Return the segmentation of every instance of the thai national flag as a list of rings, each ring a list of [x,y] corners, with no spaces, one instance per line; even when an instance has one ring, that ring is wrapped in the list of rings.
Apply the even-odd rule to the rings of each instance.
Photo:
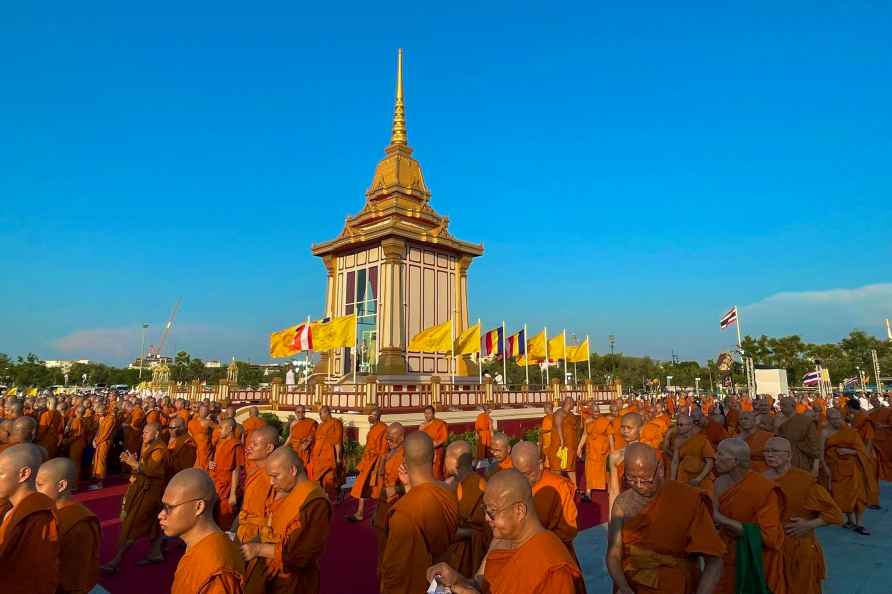
[[[821,375],[819,371],[814,371],[805,374],[802,379],[802,386],[811,386],[818,385]]]
[[[724,329],[737,322],[737,310],[736,305],[722,317],[720,321],[720,325],[721,329]]]

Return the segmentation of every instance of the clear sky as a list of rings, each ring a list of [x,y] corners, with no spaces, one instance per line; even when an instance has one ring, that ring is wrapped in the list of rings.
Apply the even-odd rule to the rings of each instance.
[[[458,3],[434,11],[429,3],[209,3],[18,2],[7,6],[0,24],[0,226],[0,352],[56,358],[88,357],[119,364],[138,355],[140,322],[151,323],[147,340],[154,343],[174,301],[184,298],[171,346],[204,358],[266,359],[267,333],[322,311],[325,269],[309,252],[310,244],[336,237],[347,214],[356,214],[390,134],[396,48],[404,47],[408,135],[432,192],[432,207],[449,217],[456,237],[485,244],[486,252],[470,269],[471,318],[592,335],[594,349],[604,352],[610,332],[626,353],[706,359],[734,342],[734,330],[719,332],[718,319],[733,304],[740,305],[744,333],[800,334],[807,340],[837,340],[855,325],[880,335],[883,317],[892,317],[892,7],[885,2],[601,3]]]

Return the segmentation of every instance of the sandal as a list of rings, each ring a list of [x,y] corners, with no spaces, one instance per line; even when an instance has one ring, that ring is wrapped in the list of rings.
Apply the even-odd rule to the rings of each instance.
[[[871,534],[871,532],[863,526],[857,525],[859,526],[855,526],[854,531],[859,534],[866,536],[872,535]]]

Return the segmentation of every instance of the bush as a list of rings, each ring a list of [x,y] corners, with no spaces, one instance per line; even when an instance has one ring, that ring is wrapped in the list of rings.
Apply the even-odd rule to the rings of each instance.
[[[259,415],[267,424],[275,427],[281,438],[283,440],[287,437],[288,431],[288,425],[280,420],[274,413],[264,412]]]
[[[347,474],[353,474],[357,472],[357,467],[362,457],[364,446],[356,441],[347,441],[344,448],[343,457],[345,470]]]

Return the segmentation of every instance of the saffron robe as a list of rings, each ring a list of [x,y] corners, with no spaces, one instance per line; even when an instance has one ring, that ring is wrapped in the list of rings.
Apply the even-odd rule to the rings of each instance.
[[[338,495],[339,481],[339,470],[337,460],[336,446],[343,444],[343,425],[339,420],[332,417],[320,424],[316,430],[308,472],[310,478],[320,484],[330,498],[334,499]]]
[[[244,448],[240,440],[233,436],[220,440],[214,453],[215,468],[211,473],[218,499],[215,518],[219,527],[224,530],[228,530],[231,526],[235,515],[235,508],[231,505],[229,500],[232,493],[232,475],[235,470],[241,472],[245,465]],[[240,485],[244,482],[240,477]]]
[[[167,478],[168,480],[181,470],[194,467],[197,456],[197,449],[195,444],[191,437],[187,432],[174,438],[172,444],[168,442],[167,462]]]
[[[597,417],[586,425],[585,458],[585,483],[588,490],[596,489],[603,490],[607,489],[607,458],[610,448],[608,434],[610,428],[611,420],[607,417]]]
[[[124,516],[118,544],[128,541],[133,541],[141,537],[154,538],[160,534],[157,517],[162,507],[161,500],[165,484],[166,472],[166,447],[159,439],[149,444],[144,445],[139,464],[139,471],[132,474],[123,505]]]
[[[379,468],[377,481],[380,487],[379,497],[372,523],[375,529],[378,554],[378,567],[380,575],[380,564],[382,559],[387,537],[386,532],[386,521],[389,513],[390,507],[398,501],[401,495],[398,490],[391,495],[386,494],[388,489],[396,489],[399,485],[399,469],[404,461],[405,455],[404,449],[402,445],[389,451]]]
[[[758,473],[765,472],[768,468],[764,456],[764,449],[768,440],[774,437],[774,434],[761,429],[756,429],[752,434],[744,439],[750,447],[750,456],[751,462],[750,469]]]
[[[488,584],[490,594],[574,594],[575,584],[582,578],[578,565],[557,537],[549,531],[544,531],[535,535],[516,549],[494,549],[488,553],[485,560],[484,579]]]
[[[640,594],[695,594],[699,580],[698,555],[721,557],[727,550],[713,522],[713,505],[709,496],[701,490],[678,481],[666,480],[659,491],[637,516],[625,518],[622,526],[623,568],[628,583]]]
[[[136,455],[138,454],[142,443],[142,434],[146,421],[145,413],[140,407],[135,407],[131,410],[129,418],[123,427],[124,431],[124,449]]]
[[[213,532],[188,549],[178,563],[171,589],[171,594],[242,594],[245,568],[241,553],[237,546],[223,532]]]
[[[701,474],[706,464],[706,459],[715,459],[715,450],[710,442],[703,433],[698,433],[689,437],[679,447],[677,473],[676,478],[679,482],[687,483]],[[700,483],[699,487],[712,497],[714,491],[713,472],[709,472]]]
[[[387,538],[380,565],[380,594],[414,594],[425,592],[429,583],[426,578],[427,568],[438,562],[448,560],[448,552],[457,528],[459,516],[456,494],[438,482],[413,486],[409,492],[393,505],[389,511],[386,524]]]
[[[100,480],[104,479],[107,474],[107,457],[112,444],[112,441],[117,424],[116,417],[112,414],[106,414],[100,421],[93,441],[96,443],[93,461],[93,476]]]
[[[541,453],[544,458],[546,467],[548,467],[554,421],[553,414],[548,414],[543,417],[539,432],[539,441],[541,449]]]
[[[475,430],[477,435],[476,446],[476,453],[475,458],[479,460],[488,457],[488,453],[492,442],[492,420],[490,415],[486,412],[482,412],[476,417],[475,424]]]
[[[80,475],[81,468],[84,462],[84,453],[86,446],[86,429],[84,419],[75,417],[70,420],[65,438],[68,445],[68,456],[74,464],[76,476],[74,487],[77,488]]]
[[[716,448],[721,441],[729,437],[729,434],[721,424],[715,421],[709,420],[706,427],[703,432],[713,447]]]
[[[540,479],[532,487],[535,508],[541,524],[546,529],[552,532],[564,543],[571,557],[578,566],[578,562],[573,544],[574,539],[578,532],[577,516],[578,512],[575,501],[575,486],[570,479],[550,471],[545,471]],[[584,581],[580,578],[575,581],[576,593],[585,593]]]
[[[0,505],[0,574],[3,594],[55,594],[59,580],[59,534],[53,501],[41,493],[35,492],[28,495],[13,509],[7,501]]]
[[[456,495],[458,502],[459,523],[458,528],[470,531],[470,535],[464,538],[457,536],[450,546],[450,559],[449,564],[463,576],[474,576],[482,561],[485,556],[491,540],[491,532],[484,513],[483,498],[486,486],[486,480],[471,471],[461,482],[456,485]]]
[[[784,532],[781,520],[781,507],[782,495],[779,488],[771,481],[760,474],[750,471],[742,480],[726,489],[718,498],[719,511],[725,516],[742,523],[758,524],[762,538],[763,566],[767,584],[773,594],[786,594],[782,549],[784,538]],[[724,571],[714,594],[734,594],[735,590],[737,537],[725,529],[719,529],[720,534],[727,548],[723,558]]]
[[[791,444],[792,448],[791,465],[810,472],[815,460],[820,458],[820,443],[817,431],[817,424],[815,419],[801,414],[794,414],[791,418],[787,419],[778,427],[777,435],[786,438]]]
[[[266,422],[258,416],[256,417],[249,416],[241,425],[243,429],[244,443],[247,444],[250,442],[251,434],[258,429],[265,426]]]
[[[431,438],[434,443],[441,442],[440,446],[435,446],[434,453],[433,467],[434,475],[438,480],[443,480],[444,476],[444,471],[443,469],[445,448],[448,437],[448,426],[444,421],[435,418],[429,423],[423,423],[419,429],[424,432]]]
[[[82,504],[72,499],[58,501],[57,514],[60,543],[60,570],[57,594],[88,594],[98,582],[99,576],[101,533],[99,519]]]
[[[857,411],[854,416],[852,426],[859,434],[865,446],[865,455],[863,461],[865,465],[865,486],[868,505],[878,506],[880,502],[879,471],[879,463],[873,446],[876,436],[875,426],[873,420],[864,411]]]
[[[237,531],[238,541],[242,543],[254,542],[259,537],[261,529],[266,523],[264,518],[266,502],[273,495],[269,477],[262,467],[252,464],[245,481],[243,501],[238,516],[238,527]]]
[[[289,444],[292,449],[296,452],[303,461],[305,466],[309,465],[311,452],[314,438],[318,424],[314,419],[305,418],[300,420],[295,421],[291,428]]]
[[[626,442],[622,435],[620,430],[621,422],[621,417],[616,417],[611,419],[608,434],[613,436],[613,449],[610,451],[615,451],[625,448]]]
[[[61,440],[63,435],[65,424],[64,418],[60,412],[56,410],[45,410],[39,417],[39,421],[37,429],[36,444],[44,447],[47,451],[48,459],[56,457]]]
[[[368,498],[377,498],[380,492],[380,485],[378,481],[378,468],[388,450],[386,439],[387,424],[379,421],[368,432],[361,460],[357,466],[359,473],[351,490],[351,496],[357,499]]]
[[[810,520],[819,517],[829,524],[842,524],[844,518],[840,510],[830,495],[809,472],[792,467],[786,474],[773,480],[783,493],[782,523],[786,524],[794,517]],[[814,531],[802,537],[785,536],[782,550],[785,570],[786,590],[789,594],[821,594],[821,582],[826,576],[826,564],[821,546]]]
[[[856,431],[849,427],[842,427],[833,434],[827,437],[825,441],[825,452],[824,457],[831,474],[831,495],[843,513],[860,513],[867,506],[866,470],[865,458],[866,452],[860,437]],[[855,454],[844,455],[838,452],[841,447],[856,450]]]
[[[869,415],[875,427],[874,447],[879,467],[878,472],[881,480],[888,481],[892,481],[892,408],[883,406],[871,409]]]
[[[202,421],[198,416],[188,422],[187,428],[188,432],[196,446],[196,459],[194,467],[208,470],[208,464],[211,459],[212,453],[211,435],[212,429],[208,420]]]
[[[567,450],[567,459],[566,464],[562,464],[562,460],[558,456],[561,440],[555,435],[552,440],[552,445],[549,455],[549,468],[575,472],[579,435],[578,431],[579,425],[579,417],[571,413],[567,413],[563,415],[561,422],[561,435],[563,439],[563,443]],[[555,421],[555,432],[557,429],[557,424]]]

